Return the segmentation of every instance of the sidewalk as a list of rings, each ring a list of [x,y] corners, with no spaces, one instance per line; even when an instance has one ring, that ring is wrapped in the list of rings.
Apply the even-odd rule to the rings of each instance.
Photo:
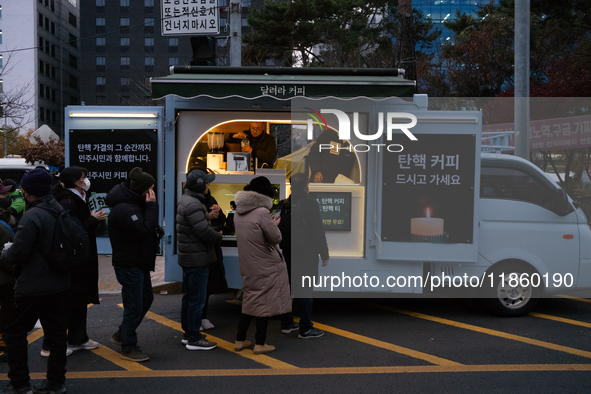
[[[120,293],[121,287],[116,278],[115,272],[111,262],[112,255],[98,255],[99,267],[99,293],[103,294],[116,293]],[[164,256],[156,256],[156,264],[155,271],[151,273],[152,286],[155,287],[165,284],[164,279]]]

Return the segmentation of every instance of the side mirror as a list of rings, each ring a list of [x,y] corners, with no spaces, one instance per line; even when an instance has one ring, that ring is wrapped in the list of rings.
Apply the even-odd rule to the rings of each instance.
[[[560,216],[565,216],[573,211],[572,207],[568,200],[566,192],[561,188],[555,190],[552,203],[553,211]]]

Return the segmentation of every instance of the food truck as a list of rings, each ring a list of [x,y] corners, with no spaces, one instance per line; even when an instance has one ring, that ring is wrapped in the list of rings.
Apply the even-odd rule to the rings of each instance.
[[[158,201],[163,201],[165,272],[166,281],[182,281],[182,271],[177,262],[174,216],[189,169],[206,166],[217,175],[209,189],[226,215],[232,216],[234,195],[256,176],[267,176],[275,189],[274,205],[289,196],[289,176],[301,171],[311,178],[310,195],[318,201],[330,251],[329,265],[319,268],[318,278],[301,278],[303,286],[312,286],[319,297],[432,294],[444,290],[461,290],[463,295],[486,297],[492,308],[502,315],[516,316],[528,313],[542,295],[591,288],[591,232],[584,214],[563,191],[538,168],[524,159],[501,153],[481,153],[482,116],[478,111],[430,111],[426,95],[413,95],[414,83],[399,76],[398,70],[344,69],[171,67],[171,75],[151,79],[153,99],[165,98],[165,106],[153,128],[161,130],[162,166],[154,169],[161,179]],[[243,152],[242,141],[235,136],[251,127],[254,123],[274,139],[277,151],[272,167]],[[235,233],[225,228],[222,246],[228,287],[240,289],[241,281]],[[311,158],[316,154],[330,155],[331,175],[315,179]],[[322,146],[322,133],[338,136]],[[69,164],[78,152],[69,144]],[[100,111],[95,107],[85,107],[85,112]],[[67,107],[66,118],[77,108]]]

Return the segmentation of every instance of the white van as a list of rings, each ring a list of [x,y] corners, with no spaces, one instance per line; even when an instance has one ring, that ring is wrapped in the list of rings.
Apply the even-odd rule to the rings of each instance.
[[[14,180],[17,184],[17,188],[20,188],[20,182],[24,174],[29,171],[35,168],[36,166],[32,164],[26,162],[25,158],[0,158],[0,181],[6,179],[10,179]]]

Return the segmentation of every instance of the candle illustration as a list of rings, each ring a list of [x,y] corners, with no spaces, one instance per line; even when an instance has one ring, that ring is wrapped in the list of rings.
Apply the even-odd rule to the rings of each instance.
[[[440,218],[432,218],[430,215],[430,209],[427,207],[426,217],[415,218],[411,218],[411,237],[414,242],[435,242],[437,243],[445,241],[444,223],[444,219]]]

